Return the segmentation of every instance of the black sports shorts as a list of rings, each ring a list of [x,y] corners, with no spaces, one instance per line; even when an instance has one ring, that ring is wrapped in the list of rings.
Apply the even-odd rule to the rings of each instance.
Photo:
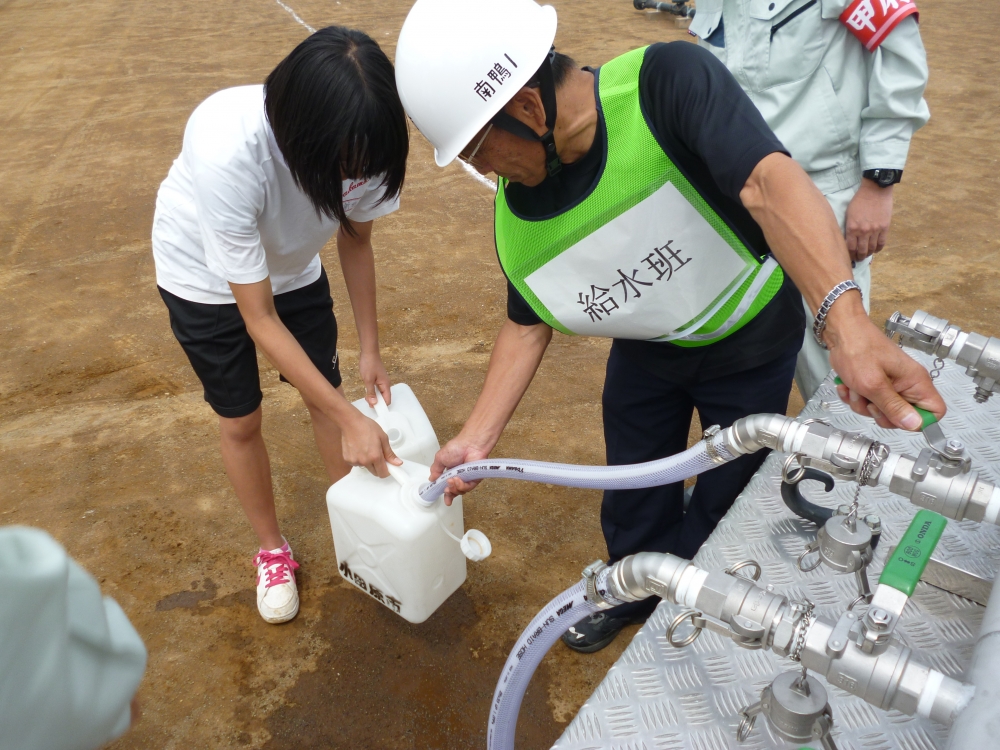
[[[235,418],[249,415],[257,409],[262,400],[255,346],[236,304],[207,304],[187,301],[159,287],[159,292],[168,309],[172,331],[184,350],[195,372],[203,384],[205,401],[222,417]],[[324,268],[319,279],[307,286],[274,296],[275,308],[282,322],[302,347],[313,363],[335,388],[342,383],[337,354],[337,325],[333,310],[328,280]]]

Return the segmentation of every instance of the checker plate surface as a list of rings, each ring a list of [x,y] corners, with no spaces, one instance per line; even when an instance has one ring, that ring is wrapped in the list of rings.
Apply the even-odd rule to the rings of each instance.
[[[666,643],[666,626],[681,608],[664,602],[660,605],[554,745],[554,750],[754,750],[798,747],[776,737],[761,717],[745,743],[735,741],[739,710],[757,701],[761,690],[782,671],[797,669],[797,664],[768,652],[745,650],[706,629],[693,645],[676,650]],[[814,527],[791,513],[779,498],[780,474],[785,454],[771,454],[693,560],[702,569],[718,570],[752,557],[762,565],[761,584],[771,584],[788,598],[810,598],[819,615],[835,622],[857,593],[853,575],[837,575],[821,568],[802,574],[794,563],[808,541],[814,537]],[[903,613],[898,632],[920,662],[960,680],[971,656],[985,608],[971,601],[921,582]],[[945,747],[948,730],[935,722],[877,709],[819,678],[826,686],[835,721],[833,735],[839,750],[932,750]],[[1000,395],[978,405],[972,398],[974,386],[962,369],[948,362],[936,383],[950,410],[941,423],[946,435],[963,440],[972,458],[973,468],[995,484],[1000,478]],[[992,579],[1000,565],[1000,527],[950,519],[934,556]],[[922,436],[884,429],[850,411],[839,399],[829,378],[807,405],[798,419],[821,418],[842,429],[862,432],[914,457],[925,444]],[[918,508],[882,487],[862,489],[861,511],[878,513],[885,529],[869,573],[874,588],[889,549],[897,542]],[[827,495],[817,482],[806,482],[804,491],[813,501],[831,507],[851,502],[856,484],[841,482]],[[929,368],[932,358],[907,350],[913,357]]]

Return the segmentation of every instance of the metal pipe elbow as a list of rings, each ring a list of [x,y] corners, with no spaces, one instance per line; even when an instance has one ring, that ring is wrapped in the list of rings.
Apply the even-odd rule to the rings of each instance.
[[[641,552],[634,555],[630,555],[613,564],[607,580],[610,591],[620,601],[637,601],[655,595],[675,603],[676,592],[684,573],[689,569],[697,570],[689,561],[668,553]]]
[[[739,419],[725,431],[724,441],[728,450],[735,455],[749,454],[765,448],[787,452],[791,450],[799,429],[805,429],[804,425],[789,417],[777,414],[755,414]]]

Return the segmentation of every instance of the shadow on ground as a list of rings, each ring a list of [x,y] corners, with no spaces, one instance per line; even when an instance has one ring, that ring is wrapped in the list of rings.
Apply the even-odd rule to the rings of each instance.
[[[478,669],[457,668],[456,654],[468,654],[475,649],[473,630],[477,618],[470,598],[460,589],[425,623],[412,625],[385,609],[375,607],[344,585],[327,591],[321,598],[322,623],[315,632],[333,645],[318,659],[315,671],[303,674],[285,696],[286,704],[273,713],[265,723],[271,737],[264,749],[299,748],[371,747],[373,742],[384,748],[451,748],[484,747],[486,743],[486,721],[497,675],[503,666],[506,654],[478,654]],[[548,674],[544,666],[532,681],[521,712],[519,747],[546,748],[557,739],[563,728],[553,720],[548,704]]]

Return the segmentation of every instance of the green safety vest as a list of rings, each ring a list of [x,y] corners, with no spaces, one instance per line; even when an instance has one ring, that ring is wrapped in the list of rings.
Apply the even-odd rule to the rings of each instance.
[[[645,47],[627,53],[603,65],[598,71],[599,114],[604,117],[607,134],[606,162],[597,186],[580,202],[554,216],[534,221],[517,216],[507,204],[504,179],[499,181],[495,211],[495,235],[499,260],[507,277],[541,319],[562,333],[645,340],[670,341],[683,346],[702,346],[718,341],[748,323],[782,287],[784,273],[772,257],[760,260],[703,198],[659,146],[641,111],[638,84]]]

